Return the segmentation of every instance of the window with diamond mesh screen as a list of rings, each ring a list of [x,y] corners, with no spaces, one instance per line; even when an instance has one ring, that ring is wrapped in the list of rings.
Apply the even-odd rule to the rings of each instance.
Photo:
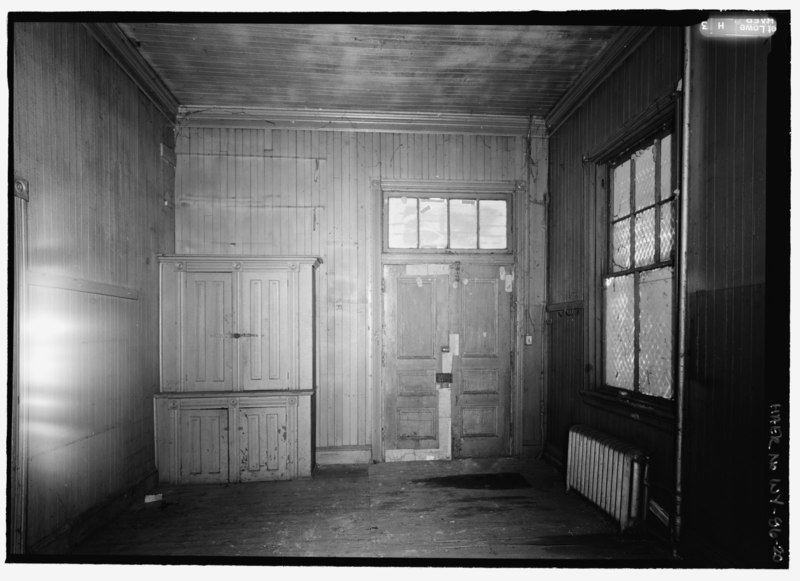
[[[646,142],[634,151],[616,160],[610,167],[609,234],[609,270],[606,274],[604,293],[605,384],[609,386],[662,398],[671,398],[673,394],[674,344],[674,315],[675,177],[673,143],[672,134],[666,134]]]

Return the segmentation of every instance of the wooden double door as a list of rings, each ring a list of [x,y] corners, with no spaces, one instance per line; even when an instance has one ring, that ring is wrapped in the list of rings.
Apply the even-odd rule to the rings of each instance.
[[[384,333],[383,374],[384,417],[383,427],[384,449],[389,450],[426,450],[443,448],[442,438],[452,437],[452,457],[491,457],[507,455],[509,451],[509,398],[513,364],[512,317],[513,266],[509,264],[474,264],[473,263],[385,265],[383,272]],[[450,435],[439,429],[440,423],[449,421],[452,427]],[[441,390],[450,390],[449,404],[440,397]]]

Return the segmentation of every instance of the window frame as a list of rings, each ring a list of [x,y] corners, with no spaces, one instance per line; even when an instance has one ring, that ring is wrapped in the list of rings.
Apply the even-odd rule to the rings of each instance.
[[[601,284],[598,307],[601,311],[600,333],[602,338],[601,361],[599,367],[601,389],[622,398],[653,402],[675,402],[677,376],[678,314],[678,286],[679,197],[680,173],[678,149],[679,140],[676,125],[672,122],[661,124],[643,137],[631,140],[605,159],[602,172],[607,186],[603,192],[604,261],[599,276]],[[608,281],[632,275],[634,304],[639,305],[640,274],[672,267],[671,289],[672,293],[671,331],[672,349],[671,363],[672,377],[670,397],[642,393],[641,388],[639,339],[641,313],[634,307],[634,327],[633,334],[634,364],[632,389],[609,385],[606,381],[607,350],[608,344],[606,329],[606,301]],[[635,203],[635,190],[631,184],[630,212],[615,219],[613,213],[614,202],[613,173],[614,169],[633,159],[634,154],[670,134],[670,148],[671,192],[665,199],[660,189],[660,162],[654,178],[655,187],[659,192],[658,199],[649,204],[637,209]],[[636,216],[651,209],[655,209],[653,262],[642,266],[636,265]],[[613,233],[614,224],[627,219],[631,221],[631,229],[628,267],[617,270],[613,269],[614,244]],[[661,208],[668,205],[672,206],[673,242],[669,258],[663,261],[660,246]],[[635,172],[635,163],[630,168],[632,185]]]
[[[583,155],[583,162],[587,184],[587,196],[584,210],[589,220],[586,230],[590,242],[585,248],[587,264],[586,292],[588,300],[586,318],[586,380],[579,392],[589,405],[664,429],[671,427],[676,411],[676,391],[678,376],[678,327],[680,323],[679,300],[681,263],[680,233],[681,229],[680,214],[682,175],[681,153],[683,140],[682,127],[682,94],[677,91],[662,96]],[[673,325],[673,393],[670,399],[607,385],[605,381],[606,320],[605,313],[605,279],[611,268],[609,229],[612,213],[611,187],[608,183],[612,163],[627,153],[632,153],[644,142],[666,131],[670,131],[672,135],[673,192],[678,189],[674,202]]]
[[[381,187],[381,221],[382,225],[381,240],[383,254],[436,255],[510,255],[514,253],[515,238],[514,217],[514,196],[516,184],[511,182],[486,183],[476,182],[453,182],[441,183],[408,181],[410,182],[382,182]],[[461,248],[389,248],[389,222],[388,207],[390,198],[438,198],[447,200],[448,241],[449,245],[450,228],[449,224],[450,220],[449,203],[450,199],[470,199],[479,202],[485,200],[498,200],[506,202],[506,247],[501,249]],[[480,215],[478,209],[476,231],[476,243],[480,245]]]

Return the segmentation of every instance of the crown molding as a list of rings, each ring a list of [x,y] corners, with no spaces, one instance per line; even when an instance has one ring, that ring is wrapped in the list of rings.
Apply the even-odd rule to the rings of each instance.
[[[378,132],[451,133],[516,136],[524,136],[531,132],[531,136],[545,136],[544,118],[506,115],[476,115],[452,113],[412,112],[383,112],[348,110],[262,108],[250,107],[224,107],[180,106],[177,117],[179,126],[257,128],[338,131]]]
[[[96,40],[167,119],[174,121],[178,111],[179,104],[176,98],[119,27],[113,23],[88,22],[82,24]]]
[[[625,27],[597,56],[570,88],[545,117],[547,132],[551,134],[586,101],[600,83],[604,80],[647,38],[655,31],[657,27],[640,27]]]
[[[437,180],[381,179],[380,184],[382,192],[417,193],[435,193],[439,194],[454,193],[462,194],[466,193],[485,194],[512,194],[525,188],[520,181],[476,181],[454,180]]]

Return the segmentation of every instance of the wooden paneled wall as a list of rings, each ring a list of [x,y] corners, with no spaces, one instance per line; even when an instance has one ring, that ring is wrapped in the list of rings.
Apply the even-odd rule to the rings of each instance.
[[[13,30],[13,172],[30,184],[29,221],[29,319],[24,331],[29,347],[27,396],[22,411],[27,414],[29,440],[26,544],[29,550],[48,550],[49,542],[76,525],[75,519],[152,477],[154,470],[152,397],[158,388],[158,281],[155,254],[174,251],[174,216],[163,200],[173,189],[173,168],[161,160],[161,144],[172,145],[172,127],[80,24],[15,23]]]
[[[733,43],[710,42],[696,33],[692,38],[691,121],[687,263],[688,309],[687,415],[685,481],[685,526],[688,540],[726,555],[732,563],[749,566],[779,565],[772,561],[772,541],[763,527],[777,505],[770,505],[768,478],[781,477],[779,471],[767,476],[769,427],[783,423],[770,424],[770,403],[788,403],[788,376],[783,384],[783,370],[775,369],[767,386],[765,360],[769,342],[766,333],[766,237],[767,180],[773,178],[781,184],[781,176],[768,174],[768,155],[780,156],[786,153],[777,140],[773,149],[767,148],[768,73],[780,80],[781,72],[769,70],[768,54],[782,48],[757,38]],[[777,350],[786,349],[780,327],[787,320],[783,317],[774,330]],[[783,132],[779,109],[771,108],[772,128]],[[782,187],[770,191],[770,205],[774,196],[788,201]],[[771,449],[785,462],[785,441]],[[781,257],[783,239],[778,236],[773,258]],[[782,393],[785,385],[786,395],[772,400],[769,393]],[[781,230],[770,229],[772,241]]]
[[[766,525],[770,515],[767,452],[770,411],[765,382],[766,254],[767,108],[768,43],[762,39],[731,42],[705,39],[695,31],[692,38],[688,204],[687,281],[686,417],[682,468],[682,551],[692,557],[733,566],[758,566],[771,562],[772,548]],[[592,338],[592,321],[600,315],[592,287],[597,279],[598,249],[592,243],[598,228],[593,211],[593,177],[582,159],[659,99],[672,93],[682,75],[684,29],[658,28],[551,136],[551,203],[549,209],[549,325],[547,455],[558,461],[565,460],[567,431],[572,424],[587,423],[642,446],[651,456],[651,497],[673,515],[676,451],[675,417],[654,418],[585,395],[593,389],[602,345]],[[781,120],[773,121],[780,131]]]
[[[318,273],[318,380],[316,443],[319,449],[368,449],[372,443],[373,399],[370,352],[369,283],[376,284],[380,276],[371,265],[381,248],[378,220],[382,202],[372,196],[371,181],[385,179],[498,181],[526,179],[525,138],[482,135],[358,132],[192,126],[188,124],[180,129],[177,145],[176,206],[176,251],[182,253],[243,254],[311,254],[324,259]]]
[[[598,401],[586,397],[580,392],[594,389],[601,348],[590,332],[602,310],[595,300],[595,285],[599,281],[597,236],[599,226],[595,219],[594,178],[584,158],[605,144],[656,102],[669,96],[676,90],[683,73],[683,28],[661,27],[655,29],[566,119],[550,136],[550,201],[548,209],[548,368],[546,452],[550,458],[560,463],[565,461],[568,430],[573,424],[586,423],[645,448],[651,457],[650,476],[651,494],[662,506],[671,504],[671,491],[674,487],[674,434],[670,423],[655,419],[647,421],[632,410],[621,408],[613,412]]]

